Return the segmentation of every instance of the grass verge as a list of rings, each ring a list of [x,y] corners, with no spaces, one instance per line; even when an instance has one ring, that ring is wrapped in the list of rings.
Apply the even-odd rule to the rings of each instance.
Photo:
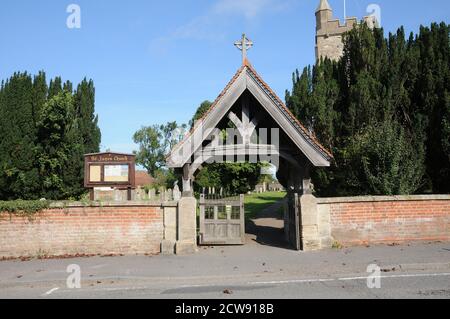
[[[266,193],[258,193],[247,195],[245,195],[245,207],[246,219],[251,219],[255,218],[258,213],[259,212],[281,200],[286,196],[286,192],[268,192]],[[281,211],[282,213],[282,208]]]

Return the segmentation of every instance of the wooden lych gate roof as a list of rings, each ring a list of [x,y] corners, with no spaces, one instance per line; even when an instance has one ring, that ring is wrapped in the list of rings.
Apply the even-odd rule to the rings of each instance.
[[[189,133],[173,150],[167,158],[167,163],[169,167],[176,168],[181,168],[189,161],[194,154],[202,145],[193,146],[193,138],[195,141],[196,134],[202,134],[203,128],[214,128],[225,117],[232,107],[243,93],[248,90],[264,108],[272,118],[313,165],[317,167],[326,167],[330,166],[330,162],[333,157],[330,151],[320,144],[316,137],[297,119],[281,100],[259,75],[246,58],[243,64],[203,117],[195,125]]]

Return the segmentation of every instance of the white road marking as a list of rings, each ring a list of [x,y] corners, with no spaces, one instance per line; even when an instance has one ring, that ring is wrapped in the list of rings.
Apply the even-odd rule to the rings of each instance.
[[[276,281],[256,282],[249,282],[246,284],[251,285],[259,285],[278,284],[283,284],[302,283],[306,283],[323,282],[327,282],[334,281],[337,279],[305,279],[301,280],[294,280]]]
[[[52,294],[54,292],[58,290],[59,290],[58,286],[57,288],[54,288],[48,291],[41,296],[48,296]]]
[[[99,269],[104,268],[108,265],[105,264],[101,264],[103,265],[96,265],[89,268],[91,269]]]
[[[325,279],[317,279],[295,280],[276,281],[258,282],[253,282],[247,283],[250,285],[256,285],[279,284],[284,284],[307,283],[321,282],[344,281],[351,281],[362,280],[366,280],[369,278],[366,276],[359,277],[349,277],[345,278]],[[431,274],[412,274],[396,275],[392,275],[380,276],[381,279],[404,278],[431,277],[450,276],[450,273],[435,273]]]

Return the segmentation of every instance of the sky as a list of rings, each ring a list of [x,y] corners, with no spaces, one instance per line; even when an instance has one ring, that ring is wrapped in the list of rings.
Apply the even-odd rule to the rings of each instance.
[[[313,63],[315,59],[315,11],[320,0],[131,0],[127,1],[111,0],[0,0],[0,79],[6,79],[18,70],[35,74],[41,70],[46,71],[48,79],[58,76],[77,84],[84,78],[93,79],[96,87],[96,109],[102,134],[102,150],[130,152],[138,148],[132,142],[133,133],[142,127],[174,121],[187,124],[201,102],[205,100],[214,100],[241,65],[241,53],[232,45],[245,32],[255,45],[248,53],[249,59],[258,72],[283,100],[286,89],[292,88],[292,72]],[[361,18],[367,14],[369,4],[376,4],[380,8],[381,22],[386,32],[394,32],[402,24],[408,32],[418,32],[419,26],[442,21],[450,23],[450,0],[369,0],[346,0],[346,15]],[[69,28],[66,21],[73,11],[66,12],[71,3],[80,7],[80,28]],[[344,0],[329,0],[336,18],[344,18]]]

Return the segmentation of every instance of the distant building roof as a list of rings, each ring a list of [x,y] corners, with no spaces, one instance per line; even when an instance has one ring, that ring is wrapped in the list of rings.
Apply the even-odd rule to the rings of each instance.
[[[154,178],[149,175],[146,171],[136,171],[135,174],[135,178],[136,186],[143,186],[150,185],[154,183]]]

